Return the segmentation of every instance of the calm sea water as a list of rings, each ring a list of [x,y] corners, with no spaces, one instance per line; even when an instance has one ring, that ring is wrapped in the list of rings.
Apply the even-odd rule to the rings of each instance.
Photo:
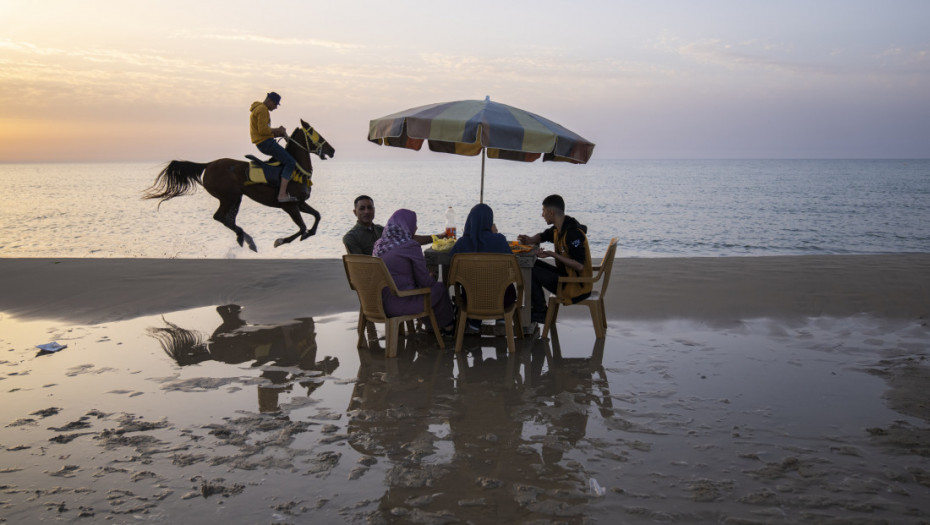
[[[497,226],[510,240],[520,233],[536,233],[546,227],[540,216],[542,198],[551,193],[563,194],[570,214],[588,226],[594,257],[601,257],[611,236],[620,238],[620,257],[657,257],[930,252],[930,160],[597,160],[582,166],[547,163],[486,162],[485,201],[494,209]],[[244,199],[237,223],[253,236],[259,248],[257,255],[237,246],[232,232],[211,219],[218,202],[204,191],[158,205],[140,198],[162,166],[154,163],[114,164],[0,164],[0,257],[287,258],[328,258],[342,255],[341,235],[354,224],[352,201],[360,192],[374,196],[378,222],[384,223],[393,211],[404,206],[418,212],[420,233],[441,231],[447,206],[454,206],[460,229],[471,206],[479,201],[480,159],[449,157],[445,160],[374,162],[330,160],[316,162],[311,204],[323,215],[317,236],[274,249],[273,240],[297,231],[287,214]]]

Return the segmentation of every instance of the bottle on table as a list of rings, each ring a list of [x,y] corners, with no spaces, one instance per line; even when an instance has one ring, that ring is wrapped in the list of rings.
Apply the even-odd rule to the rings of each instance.
[[[445,232],[446,238],[450,238],[454,239],[457,238],[456,233],[455,218],[453,208],[449,206],[446,213],[446,219]]]

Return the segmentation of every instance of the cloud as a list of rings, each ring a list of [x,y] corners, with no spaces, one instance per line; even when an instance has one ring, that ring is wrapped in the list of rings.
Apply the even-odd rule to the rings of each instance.
[[[823,73],[829,70],[822,64],[811,64],[791,61],[775,58],[774,53],[785,48],[784,46],[756,41],[747,41],[736,44],[730,44],[720,39],[714,39],[708,38],[676,45],[670,48],[678,56],[697,63],[721,66],[730,70],[756,70],[760,69],[792,74],[800,74]]]
[[[214,40],[253,43],[281,46],[301,46],[320,47],[338,51],[348,51],[358,49],[363,46],[347,43],[328,40],[293,38],[282,38],[270,37],[262,35],[243,33],[202,32],[181,31],[171,35],[176,38],[199,40]]]

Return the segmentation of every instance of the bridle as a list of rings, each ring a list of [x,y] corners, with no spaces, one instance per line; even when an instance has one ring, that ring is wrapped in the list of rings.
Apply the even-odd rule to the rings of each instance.
[[[310,154],[315,154],[321,157],[323,147],[327,142],[312,127],[308,128],[300,127],[304,137],[304,144],[301,144],[290,136],[287,137],[288,142],[290,142],[300,149]],[[302,172],[306,177],[312,177],[312,163],[309,172],[297,163],[297,169]],[[315,145],[315,148],[311,148],[311,143]]]

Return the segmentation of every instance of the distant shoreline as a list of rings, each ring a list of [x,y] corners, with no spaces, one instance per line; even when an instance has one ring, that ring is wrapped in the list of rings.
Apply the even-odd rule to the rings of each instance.
[[[862,314],[884,318],[922,320],[930,319],[930,254],[909,253],[882,255],[827,255],[616,259],[607,296],[607,314],[611,320],[658,320],[684,318],[715,322],[728,322],[756,318],[846,317]],[[358,310],[357,297],[348,287],[341,259],[249,259],[0,258],[0,312],[24,319],[54,319],[78,323],[93,324],[212,305],[235,304],[248,308],[250,321],[272,322]],[[587,317],[587,308],[565,308],[565,315]]]

